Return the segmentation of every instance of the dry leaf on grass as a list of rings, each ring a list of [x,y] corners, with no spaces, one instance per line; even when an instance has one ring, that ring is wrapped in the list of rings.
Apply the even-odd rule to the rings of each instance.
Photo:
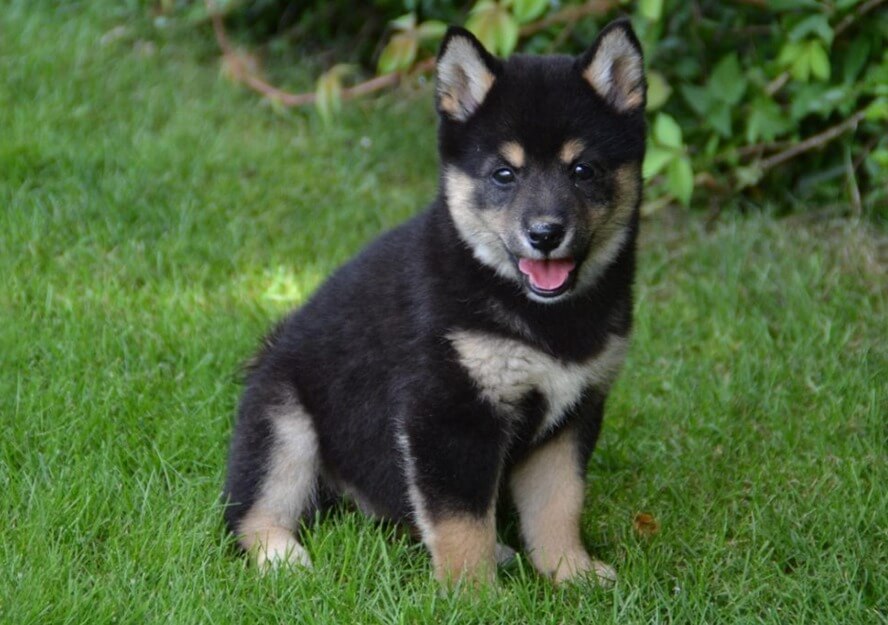
[[[644,537],[649,537],[659,533],[660,525],[654,516],[648,513],[637,513],[633,520],[633,526],[637,535]]]

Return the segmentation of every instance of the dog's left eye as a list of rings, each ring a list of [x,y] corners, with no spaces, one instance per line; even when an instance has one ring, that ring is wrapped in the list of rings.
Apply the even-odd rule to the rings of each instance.
[[[585,181],[595,177],[595,169],[590,165],[586,163],[579,163],[574,165],[571,174],[574,179],[580,181]]]
[[[493,172],[492,177],[495,182],[501,185],[507,185],[513,183],[516,177],[514,171],[508,168],[504,167]]]

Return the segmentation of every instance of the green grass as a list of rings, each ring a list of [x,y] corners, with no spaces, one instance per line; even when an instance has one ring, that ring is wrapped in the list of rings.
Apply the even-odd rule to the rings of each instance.
[[[774,220],[766,216],[725,217],[709,231],[695,218],[665,215],[646,221],[638,285],[637,326],[627,367],[611,398],[605,432],[591,465],[584,535],[594,554],[617,567],[622,579],[611,592],[584,585],[555,589],[531,572],[525,559],[501,574],[498,591],[476,598],[441,595],[429,578],[429,562],[421,547],[385,527],[343,510],[321,521],[306,539],[317,569],[260,577],[234,550],[221,525],[218,501],[241,364],[276,317],[300,302],[337,266],[377,233],[406,217],[431,198],[436,184],[432,102],[428,90],[349,105],[335,127],[324,129],[311,111],[277,112],[219,77],[209,32],[158,28],[126,3],[9,1],[0,12],[0,504],[0,623],[230,622],[651,623],[888,623],[888,305],[884,231],[864,225]],[[661,524],[657,535],[638,534],[632,520],[643,511]],[[295,66],[290,80],[310,84]]]

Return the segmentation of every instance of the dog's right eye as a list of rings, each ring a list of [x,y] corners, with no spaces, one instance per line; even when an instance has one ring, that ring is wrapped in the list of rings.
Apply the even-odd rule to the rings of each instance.
[[[493,172],[492,177],[497,184],[504,185],[508,185],[514,182],[516,177],[514,171],[508,168],[502,167]]]

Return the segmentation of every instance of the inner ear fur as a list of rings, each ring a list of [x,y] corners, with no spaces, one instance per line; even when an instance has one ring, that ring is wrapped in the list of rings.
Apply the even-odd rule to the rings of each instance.
[[[641,47],[628,19],[619,19],[611,23],[602,30],[587,52],[578,59],[578,67],[583,77],[602,98],[619,112],[625,112],[643,109],[646,101],[646,86],[643,57]]]
[[[468,30],[457,27],[450,27],[442,43],[437,62],[437,79],[436,90],[438,111],[451,119],[462,122],[470,118],[478,109],[494,84],[499,67],[499,63]]]

